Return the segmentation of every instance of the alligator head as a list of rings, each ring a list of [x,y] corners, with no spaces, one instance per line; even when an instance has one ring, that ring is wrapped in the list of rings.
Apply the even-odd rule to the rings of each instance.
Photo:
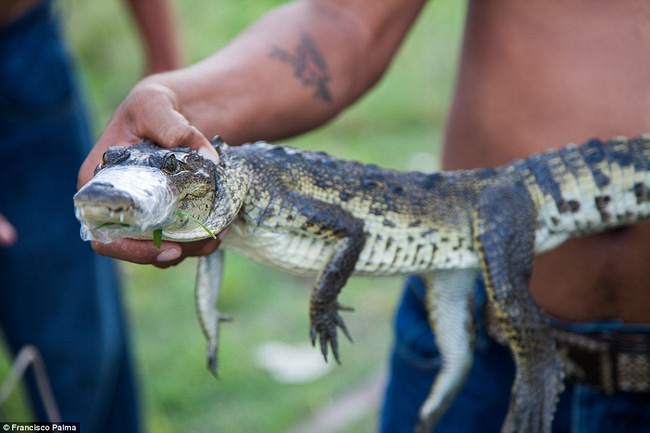
[[[229,191],[228,185],[241,185],[240,182],[228,182],[229,173],[222,164],[217,165],[194,152],[184,148],[164,149],[145,141],[128,148],[117,146],[108,148],[92,179],[74,195],[75,214],[82,224],[82,237],[87,240],[95,239],[106,243],[118,238],[151,239],[155,230],[162,230],[163,238],[176,241],[189,241],[203,239],[220,232],[235,218],[242,201],[233,199],[240,195]]]

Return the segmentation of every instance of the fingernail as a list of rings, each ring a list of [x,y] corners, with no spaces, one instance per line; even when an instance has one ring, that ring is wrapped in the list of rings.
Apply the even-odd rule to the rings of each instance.
[[[203,146],[199,148],[198,153],[203,157],[214,162],[216,164],[220,163],[219,162],[219,156],[216,150],[211,146]]]
[[[181,252],[179,249],[171,248],[161,252],[157,257],[156,261],[160,263],[172,261],[177,259],[181,256]]]

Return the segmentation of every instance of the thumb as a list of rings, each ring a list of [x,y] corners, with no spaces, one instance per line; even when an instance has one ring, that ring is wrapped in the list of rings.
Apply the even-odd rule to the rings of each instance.
[[[143,139],[148,139],[165,148],[186,147],[196,151],[216,163],[220,162],[218,154],[207,139],[197,128],[191,125],[186,117],[182,114],[181,105],[176,94],[166,86],[149,82],[145,80],[134,87],[113,115],[95,145],[91,150],[79,171],[78,180],[78,188],[90,180],[106,149],[112,146],[119,145],[126,146],[138,143]]]
[[[192,126],[183,114],[177,95],[169,88],[160,84],[144,82],[134,88],[127,98],[130,102],[126,107],[126,116],[131,122],[131,131],[137,138],[146,138],[165,148],[186,147],[196,151],[218,163],[218,154],[209,141],[196,127]]]

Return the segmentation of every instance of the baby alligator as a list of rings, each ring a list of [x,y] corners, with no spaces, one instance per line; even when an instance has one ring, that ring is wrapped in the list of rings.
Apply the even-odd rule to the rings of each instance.
[[[114,147],[107,150],[94,178],[74,196],[76,211],[85,238],[107,241],[122,237],[150,240],[156,231],[165,240],[188,241],[204,238],[230,227],[221,246],[271,266],[300,274],[318,275],[310,301],[311,342],[319,341],[326,360],[329,348],[338,361],[337,327],[350,337],[339,311],[349,309],[339,304],[336,298],[350,275],[370,276],[424,274],[427,286],[426,308],[442,357],[442,367],[421,410],[418,431],[431,431],[465,382],[472,360],[473,321],[467,300],[478,276],[484,279],[489,299],[512,352],[517,367],[510,408],[501,432],[549,433],[558,395],[563,386],[563,370],[545,316],[529,294],[528,286],[534,255],[552,249],[568,238],[602,231],[647,219],[650,214],[650,135],[628,140],[621,137],[605,142],[597,140],[547,151],[497,168],[434,173],[399,172],[337,159],[320,152],[309,152],[262,142],[231,147],[216,138],[213,142],[222,161],[217,165],[184,148],[165,150],[145,142],[128,148]],[[199,315],[207,338],[210,369],[216,369],[218,322],[224,318],[216,308],[221,276],[221,251],[201,259],[197,281]]]

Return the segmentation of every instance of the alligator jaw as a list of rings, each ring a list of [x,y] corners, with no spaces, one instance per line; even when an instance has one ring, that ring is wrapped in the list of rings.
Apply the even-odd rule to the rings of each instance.
[[[165,226],[176,218],[177,197],[175,191],[160,171],[146,167],[129,167],[127,171],[124,167],[113,167],[100,171],[90,182],[80,189],[74,197],[75,213],[82,226],[82,237],[87,240],[95,239],[104,242],[123,237],[142,238],[151,238],[153,230]]]
[[[90,224],[97,226],[105,224],[121,224],[130,225],[134,223],[134,214],[136,210],[136,204],[131,195],[123,191],[118,190],[111,184],[96,182],[83,189],[74,197],[75,209],[75,213],[78,219]]]

